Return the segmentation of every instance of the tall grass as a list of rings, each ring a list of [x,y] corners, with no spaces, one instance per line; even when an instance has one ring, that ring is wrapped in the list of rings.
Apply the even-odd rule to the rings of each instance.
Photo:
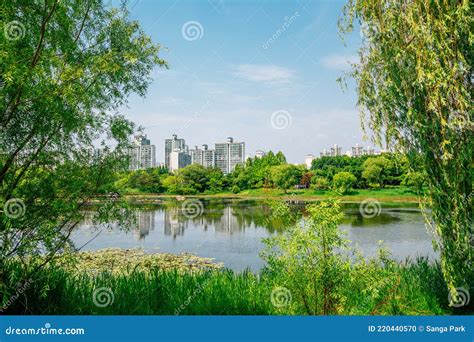
[[[3,314],[94,315],[261,315],[286,314],[306,314],[302,312],[295,312],[292,305],[275,307],[272,302],[272,291],[279,286],[274,277],[266,272],[257,275],[250,272],[236,273],[230,270],[216,270],[198,273],[181,273],[174,271],[162,271],[157,268],[125,274],[113,274],[105,272],[95,275],[85,272],[74,274],[61,268],[50,266],[44,269],[30,280],[28,287],[18,295],[18,283],[21,279],[22,269],[19,264],[11,263],[3,270],[7,278],[3,293],[3,304],[7,303],[16,293],[18,297],[5,308]],[[472,313],[468,307],[454,312],[448,307],[446,287],[438,264],[431,264],[424,258],[405,264],[396,264],[388,271],[397,280],[376,293],[377,289],[371,286],[368,291],[361,279],[354,279],[346,283],[343,290],[346,299],[341,310],[341,314],[378,315],[438,315],[454,313]],[[102,287],[113,294],[113,301],[108,298],[104,307],[98,306],[94,299],[94,290],[99,291]],[[295,302],[299,300],[297,294],[293,294],[290,299]]]

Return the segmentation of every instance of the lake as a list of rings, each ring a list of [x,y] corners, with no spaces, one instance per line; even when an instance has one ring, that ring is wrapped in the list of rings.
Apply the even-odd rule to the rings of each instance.
[[[154,206],[146,205],[137,209],[135,224],[131,229],[125,230],[113,223],[106,225],[95,225],[91,219],[93,212],[88,212],[85,219],[72,234],[72,240],[78,247],[85,245],[81,250],[96,250],[106,248],[142,248],[147,252],[183,253],[188,252],[203,257],[210,257],[237,271],[249,268],[255,272],[265,266],[258,254],[264,246],[261,240],[274,234],[280,234],[283,229],[269,225],[268,220],[270,209],[265,202],[249,200],[201,200],[193,199],[182,202],[173,200],[164,200]],[[415,207],[389,207],[381,206],[374,212],[368,215],[361,211],[358,204],[346,204],[344,208],[345,217],[339,228],[347,233],[346,237],[367,256],[375,255],[381,240],[396,260],[403,260],[408,257],[426,256],[433,260],[439,257],[432,249],[432,237],[426,228],[423,214]],[[304,210],[305,203],[292,204],[295,210]]]

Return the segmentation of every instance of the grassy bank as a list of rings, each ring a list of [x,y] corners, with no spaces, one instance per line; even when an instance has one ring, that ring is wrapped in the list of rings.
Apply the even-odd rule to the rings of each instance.
[[[284,288],[285,284],[279,284],[272,275],[265,272],[257,275],[250,272],[236,273],[227,269],[209,269],[198,272],[181,272],[175,269],[165,269],[156,265],[120,272],[101,271],[97,273],[90,272],[90,269],[74,270],[52,264],[31,278],[20,294],[18,289],[24,280],[21,276],[21,266],[17,263],[11,263],[4,268],[4,274],[8,280],[3,296],[3,304],[17,294],[16,300],[10,301],[3,313],[12,314],[122,315],[146,315],[150,314],[165,315],[250,315],[305,314],[301,309],[301,300],[297,292],[274,294]],[[420,259],[413,263],[392,265],[389,270],[371,270],[380,275],[381,279],[362,279],[350,270],[344,287],[338,295],[344,298],[338,310],[338,314],[359,315],[426,315],[463,314],[467,313],[466,308],[455,311],[448,307],[448,297],[439,266]],[[392,282],[382,279],[388,273],[397,281]],[[380,285],[365,287],[364,280]]]
[[[360,202],[367,199],[373,199],[382,203],[418,203],[418,198],[414,190],[408,187],[392,187],[394,188],[375,189],[369,190],[361,189],[353,191],[349,194],[341,196],[332,191],[318,191],[309,189],[295,190],[290,190],[285,193],[283,190],[273,188],[263,189],[256,189],[246,190],[235,194],[230,192],[212,193],[207,193],[191,195],[187,195],[184,197],[215,198],[229,198],[252,199],[285,199],[307,201],[315,201],[324,200],[330,198],[337,197],[343,202]],[[137,191],[132,191],[124,194],[129,198],[135,201],[153,201],[154,198],[174,198],[178,195],[170,194],[165,194],[149,193]]]

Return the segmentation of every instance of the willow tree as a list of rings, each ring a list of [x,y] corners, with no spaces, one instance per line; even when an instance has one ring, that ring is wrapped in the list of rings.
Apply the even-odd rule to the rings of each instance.
[[[360,62],[353,66],[351,75],[357,82],[358,103],[364,128],[375,132],[375,142],[389,144],[406,152],[411,161],[420,158],[428,176],[426,204],[431,208],[430,223],[436,237],[434,242],[441,255],[441,266],[447,283],[453,294],[456,287],[470,288],[473,275],[472,220],[473,210],[472,204],[473,131],[472,83],[474,52],[473,46],[474,36],[472,31],[474,14],[469,0],[350,0],[345,7],[340,26],[343,33],[351,32],[356,26],[360,27],[362,42],[359,52]]]
[[[133,131],[133,124],[118,112],[132,93],[145,95],[152,70],[157,66],[166,66],[165,61],[159,57],[160,46],[152,41],[136,21],[130,20],[125,4],[118,8],[113,8],[98,0],[12,0],[1,2],[0,9],[0,208],[3,212],[0,218],[0,281],[3,269],[1,264],[11,257],[40,253],[50,259],[68,244],[71,231],[83,217],[82,206],[99,193],[104,185],[123,164],[118,156],[127,146],[129,136]],[[105,150],[101,157],[95,159],[90,151],[97,138],[115,147]],[[112,200],[98,215],[116,212]]]

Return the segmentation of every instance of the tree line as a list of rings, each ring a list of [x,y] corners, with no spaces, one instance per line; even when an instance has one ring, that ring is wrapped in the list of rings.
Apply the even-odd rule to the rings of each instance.
[[[349,193],[354,189],[379,189],[388,186],[422,186],[424,175],[420,172],[410,171],[407,157],[398,153],[386,153],[376,156],[347,157],[349,156],[324,157],[314,160],[309,170],[303,165],[296,165],[288,163],[282,152],[274,153],[270,151],[267,155],[257,158],[249,158],[244,165],[240,165],[231,173],[225,176],[219,168],[208,168],[195,164],[187,166],[172,174],[162,167],[119,173],[108,191],[135,191],[187,195],[207,193],[231,192],[236,193],[246,190],[268,188],[277,188],[286,192],[291,189],[311,189],[317,191],[331,190],[343,194]]]

